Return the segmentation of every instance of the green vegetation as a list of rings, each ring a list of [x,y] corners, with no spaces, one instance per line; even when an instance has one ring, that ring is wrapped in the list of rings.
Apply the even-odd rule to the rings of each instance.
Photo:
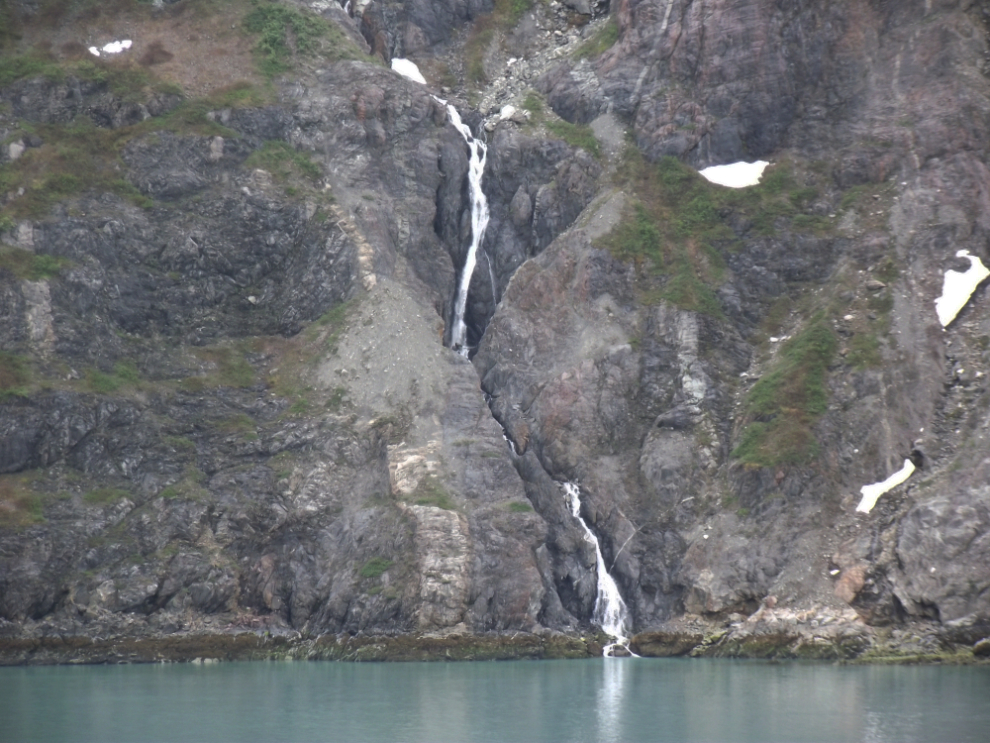
[[[0,70],[4,61],[4,51],[18,39],[18,31],[16,17],[13,11],[12,3],[2,2],[0,5]],[[0,85],[4,85],[1,81]]]
[[[859,204],[862,200],[866,198],[869,192],[870,188],[866,183],[861,185],[853,186],[846,190],[843,194],[840,201],[840,210],[847,210]]]
[[[700,265],[717,266],[717,273],[720,277],[722,268],[719,256],[715,254],[703,263],[692,258],[690,251],[692,246],[688,246],[686,249],[679,251],[672,265],[673,270],[662,293],[662,297],[678,307],[689,309],[714,317],[722,317],[723,315],[719,302],[712,289],[701,277],[696,267]],[[710,273],[716,272],[710,269]]]
[[[601,158],[601,147],[590,126],[574,124],[558,118],[548,119],[545,113],[547,107],[539,94],[534,91],[530,90],[521,104],[522,108],[530,113],[530,125],[543,125],[550,134],[566,142],[573,147],[579,147],[584,149],[590,154],[597,158]]]
[[[545,122],[545,126],[550,133],[563,140],[573,147],[580,147],[596,158],[601,158],[601,147],[590,126],[575,124],[560,119]]]
[[[336,353],[341,334],[346,329],[349,315],[357,306],[360,298],[355,298],[336,305],[325,313],[311,326],[310,338],[319,333],[326,333],[325,343],[327,351],[331,354]]]
[[[682,308],[720,317],[721,311],[715,292],[725,270],[723,254],[736,250],[740,240],[739,228],[757,235],[774,235],[779,229],[820,234],[832,228],[828,219],[800,212],[819,195],[815,186],[801,185],[787,162],[769,167],[759,185],[743,189],[726,188],[712,184],[673,157],[665,157],[655,164],[648,163],[636,148],[630,147],[619,166],[616,184],[635,196],[622,219],[612,232],[598,241],[598,246],[610,250],[619,260],[636,264],[640,281],[641,300],[648,302],[666,300]],[[527,103],[536,107],[541,103],[535,95]],[[730,227],[730,216],[737,230]]]
[[[178,452],[190,453],[195,452],[195,443],[187,437],[181,436],[165,436],[162,443]]]
[[[889,284],[895,281],[900,276],[900,269],[898,264],[892,257],[888,256],[879,262],[874,270],[873,274],[875,278],[885,283]]]
[[[119,488],[104,487],[86,493],[83,497],[84,502],[91,505],[107,505],[122,500],[130,495],[129,491]]]
[[[589,58],[594,58],[599,56],[614,45],[618,39],[618,26],[614,15],[611,15],[606,22],[592,37],[581,44],[573,54],[576,59]]]
[[[531,89],[522,103],[522,107],[533,115],[533,117],[541,117],[544,111],[544,103],[542,97]]]
[[[262,147],[252,153],[244,162],[244,166],[251,169],[259,168],[272,174],[274,179],[283,184],[299,178],[305,179],[311,183],[318,181],[322,173],[320,167],[310,159],[309,155],[296,149],[286,142],[279,140],[269,140]]]
[[[377,579],[389,569],[394,563],[392,561],[382,557],[376,557],[367,561],[359,570],[359,576],[364,579]]]
[[[255,421],[249,416],[243,413],[240,413],[220,422],[217,427],[219,430],[229,434],[238,434],[247,440],[257,440],[258,436]]]
[[[122,361],[115,364],[112,373],[105,373],[95,369],[89,370],[86,375],[86,385],[90,391],[100,394],[108,394],[118,391],[121,387],[137,385],[140,381],[140,374],[137,368],[132,362]]]
[[[206,480],[205,474],[194,466],[188,466],[185,470],[182,478],[175,483],[164,488],[158,495],[164,499],[169,500],[176,499],[202,501],[209,499],[209,491],[204,488],[202,483]]]
[[[857,333],[851,338],[849,352],[846,358],[846,362],[856,369],[861,370],[868,368],[879,368],[882,364],[882,357],[880,353],[880,343],[876,333]]]
[[[24,192],[3,207],[2,214],[16,218],[28,217],[36,218],[46,213],[54,202],[93,189],[114,193],[144,207],[151,203],[120,175],[123,169],[119,154],[133,127],[117,129],[100,129],[87,118],[81,117],[69,125],[54,125],[32,124],[23,128],[39,135],[44,143],[40,147],[28,149],[19,159],[0,168],[0,192]]]
[[[251,0],[253,7],[244,18],[244,29],[258,36],[254,50],[261,73],[270,77],[292,70],[294,58],[319,56],[329,61],[367,59],[350,39],[334,24],[314,14],[298,10],[292,6]]]
[[[788,464],[805,464],[818,455],[818,445],[812,430],[813,423],[827,410],[828,394],[825,384],[827,368],[836,351],[836,338],[820,313],[797,335],[783,345],[774,368],[756,383],[746,398],[743,418],[745,426],[732,456],[747,465],[767,467]]]
[[[242,348],[225,347],[197,348],[192,352],[211,367],[206,375],[188,378],[180,384],[185,391],[195,392],[210,387],[227,387],[242,388],[252,386],[256,380],[255,369],[246,361]]]
[[[0,401],[15,396],[24,396],[27,392],[27,386],[30,378],[28,362],[25,357],[0,350]]]
[[[115,96],[130,101],[143,101],[149,91],[174,93],[178,91],[173,85],[155,80],[146,70],[108,60],[90,58],[79,61],[63,61],[44,51],[33,49],[27,53],[0,56],[0,86],[5,86],[22,79],[41,76],[60,83],[70,77],[106,85]]]
[[[293,404],[289,407],[287,412],[291,415],[304,415],[309,411],[310,407],[309,401],[305,399],[298,399],[293,402]]]
[[[8,270],[20,279],[35,281],[56,276],[69,263],[67,259],[36,253],[18,248],[4,245],[0,245],[0,270]]]
[[[247,82],[240,82],[214,92],[206,98],[185,100],[164,115],[153,117],[134,125],[111,129],[98,127],[85,115],[67,124],[22,123],[14,136],[35,135],[42,141],[41,146],[29,148],[17,160],[0,166],[0,192],[20,194],[0,208],[0,223],[7,225],[20,218],[37,218],[46,214],[55,202],[93,190],[113,193],[139,206],[148,207],[153,203],[121,175],[126,171],[120,156],[127,144],[136,138],[163,131],[186,135],[237,137],[236,133],[209,119],[208,114],[216,109],[264,105],[273,95]],[[105,84],[116,98],[144,103],[154,93],[182,94],[174,85],[155,80],[143,69],[102,60],[73,62],[60,61],[47,53],[33,52],[23,55],[0,56],[0,86],[22,78],[42,75],[58,81],[74,78]],[[312,181],[319,173],[311,162],[285,145],[285,151],[271,153],[263,148],[259,158],[281,156],[286,164],[274,174],[295,172]]]
[[[57,80],[63,79],[65,74],[63,67],[45,56],[37,54],[0,56],[0,87],[5,87],[18,80],[29,77],[42,76]]]
[[[508,27],[514,26],[521,18],[523,14],[533,6],[535,0],[495,0],[495,6],[494,13],[500,16]]]
[[[516,501],[514,501],[509,503],[508,510],[513,513],[532,513],[534,510],[530,504]]]
[[[439,480],[434,475],[426,475],[421,480],[412,494],[412,500],[417,505],[433,506],[447,510],[456,510],[456,506],[449,493]]]
[[[0,528],[10,528],[19,529],[45,522],[43,510],[45,498],[43,494],[34,491],[32,484],[37,474],[32,472],[12,475],[0,475]]]

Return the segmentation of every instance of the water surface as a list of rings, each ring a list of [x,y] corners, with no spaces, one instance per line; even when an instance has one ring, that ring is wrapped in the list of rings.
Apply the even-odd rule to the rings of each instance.
[[[990,732],[990,668],[890,667],[845,667],[828,665],[705,660],[595,659],[591,660],[383,664],[263,662],[204,665],[157,665],[18,668],[0,668],[0,741],[645,741],[986,741]]]

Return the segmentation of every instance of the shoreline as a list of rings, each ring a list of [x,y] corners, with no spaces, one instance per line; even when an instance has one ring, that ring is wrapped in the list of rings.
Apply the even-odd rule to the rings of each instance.
[[[202,663],[271,660],[316,660],[350,662],[476,661],[573,659],[601,657],[606,638],[601,635],[582,635],[514,633],[479,635],[450,634],[442,636],[409,634],[356,636],[342,635],[303,636],[253,631],[169,633],[158,636],[91,637],[83,635],[0,637],[0,666],[148,663]],[[630,648],[644,658],[726,658],[776,661],[795,660],[825,661],[846,664],[923,664],[990,665],[990,641],[982,639],[973,644],[951,641],[940,632],[935,647],[919,646],[930,627],[910,627],[911,632],[881,631],[861,625],[839,625],[828,638],[791,627],[756,626],[744,629],[667,629],[639,633],[630,640]]]

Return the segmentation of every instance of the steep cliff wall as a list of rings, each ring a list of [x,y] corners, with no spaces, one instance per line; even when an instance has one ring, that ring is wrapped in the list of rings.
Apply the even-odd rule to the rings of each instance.
[[[631,609],[634,630],[678,631],[680,653],[697,646],[714,627],[728,632],[698,652],[747,653],[746,638],[787,625],[778,645],[854,655],[883,640],[872,628],[913,622],[905,653],[980,640],[990,624],[989,318],[984,286],[944,331],[933,306],[960,248],[987,261],[990,110],[986,9],[972,2],[809,2],[649,0],[606,3],[404,2],[217,4],[184,0],[157,8],[121,1],[111,14],[82,3],[8,3],[0,106],[0,631],[8,638],[250,631],[368,634],[589,630],[595,599],[595,556],[564,501],[561,482],[580,482],[587,520]],[[439,100],[440,88],[490,146],[484,186],[492,211],[466,310],[471,362],[443,347],[470,235],[466,147]],[[703,181],[693,168],[759,157],[773,161],[759,186],[735,192]],[[908,457],[921,468],[866,515],[855,512],[860,486],[885,479]],[[87,46],[133,35],[136,45],[121,59],[88,58]],[[386,68],[393,55],[414,58],[429,82],[420,86]]]

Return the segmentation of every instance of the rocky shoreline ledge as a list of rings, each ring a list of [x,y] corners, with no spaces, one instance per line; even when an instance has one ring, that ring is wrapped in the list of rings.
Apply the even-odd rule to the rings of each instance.
[[[257,660],[317,660],[363,662],[538,660],[600,657],[607,638],[600,635],[573,635],[555,632],[534,633],[350,635],[308,636],[289,631],[240,629],[143,635],[124,634],[96,637],[80,635],[22,635],[0,637],[0,666],[33,665],[180,662],[202,663]],[[974,628],[915,623],[901,627],[873,628],[859,622],[838,621],[827,626],[773,619],[722,625],[702,620],[686,620],[633,636],[629,649],[643,657],[676,657],[830,661],[863,664],[990,664],[990,639],[983,637],[971,643]]]

